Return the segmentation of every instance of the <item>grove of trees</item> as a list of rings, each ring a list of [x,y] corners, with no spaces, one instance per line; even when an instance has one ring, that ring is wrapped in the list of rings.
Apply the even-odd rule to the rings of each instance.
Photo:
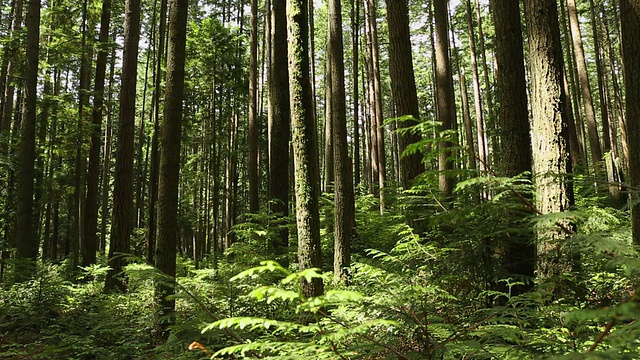
[[[82,359],[185,358],[452,359],[465,358],[635,358],[639,356],[640,164],[640,0],[78,0],[0,0],[0,358],[75,358]]]

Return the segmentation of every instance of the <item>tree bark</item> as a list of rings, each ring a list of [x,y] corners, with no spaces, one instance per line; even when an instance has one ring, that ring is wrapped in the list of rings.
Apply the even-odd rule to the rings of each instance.
[[[270,177],[269,186],[270,208],[273,213],[287,217],[289,213],[289,167],[290,157],[289,153],[290,127],[290,116],[289,83],[287,49],[287,25],[286,0],[272,0],[273,34],[270,69],[269,74],[269,90],[270,104],[272,116],[269,126],[269,169]],[[289,234],[287,227],[282,227],[279,232],[280,241],[274,241],[271,245],[279,256],[287,255]]]
[[[353,106],[353,151],[354,167],[353,171],[354,175],[354,185],[357,187],[360,183],[361,170],[360,151],[360,127],[359,123],[360,119],[359,98],[359,59],[360,17],[360,1],[356,0],[351,0],[351,12],[352,50],[352,80],[353,92],[352,96]]]
[[[256,214],[259,210],[259,182],[258,159],[259,135],[259,129],[257,107],[257,89],[258,65],[258,0],[251,0],[251,23],[249,67],[249,86],[248,137],[249,152],[248,163],[249,197],[249,211]]]
[[[167,9],[167,0],[160,0],[159,23],[158,28],[156,54],[156,60],[154,74],[154,90],[152,95],[153,119],[154,128],[151,146],[151,156],[149,190],[148,221],[147,228],[146,251],[146,259],[149,264],[153,264],[155,254],[157,223],[156,213],[158,194],[158,185],[160,156],[159,149],[160,125],[160,98],[162,90],[163,68],[165,52],[166,15]]]
[[[391,88],[396,110],[398,116],[410,115],[419,121],[420,116],[414,70],[409,25],[409,12],[407,0],[386,0],[387,10],[387,18],[389,29],[389,53]],[[414,179],[425,170],[422,161],[422,154],[417,153],[409,156],[403,156],[400,160],[400,177],[402,185],[405,189],[409,189]],[[419,142],[421,138],[421,133],[405,133],[398,137],[400,153],[404,152],[408,145]],[[404,122],[398,125],[402,128],[415,125],[411,122]]]
[[[517,1],[503,0],[491,0],[490,5],[493,10],[493,16],[495,27],[495,52],[497,67],[497,91],[499,107],[497,120],[500,142],[500,151],[496,154],[500,174],[509,177],[517,176],[523,173],[532,171],[532,155],[525,72],[522,30],[519,5]],[[509,240],[505,243],[504,256],[506,270],[512,274],[520,276],[533,277],[535,266],[535,247],[532,241],[532,234],[522,234],[518,232],[508,235]],[[518,221],[527,221],[520,215]],[[514,213],[510,218],[517,218]],[[516,288],[517,293],[521,290]]]
[[[351,175],[351,165],[348,154],[347,133],[347,126],[344,71],[344,62],[341,5],[339,0],[330,0],[328,7],[328,28],[329,72],[331,76],[331,102],[334,151],[333,150],[335,183],[334,202],[334,277],[345,280],[350,266],[352,226],[355,211],[352,199],[353,195],[353,179]]]
[[[89,155],[87,185],[87,197],[85,203],[86,209],[85,214],[86,218],[84,222],[85,228],[85,244],[83,248],[83,266],[88,266],[96,262],[96,254],[98,246],[97,235],[98,209],[98,191],[100,162],[101,134],[102,130],[104,98],[105,80],[108,50],[107,46],[109,42],[109,32],[111,12],[111,0],[105,0],[102,4],[102,9],[99,39],[100,47],[96,63],[93,112],[92,117],[91,142]]]
[[[375,134],[377,162],[377,179],[374,179],[378,184],[379,203],[380,213],[383,214],[385,210],[385,190],[384,192],[386,177],[386,153],[385,148],[382,105],[382,96],[380,75],[379,44],[377,25],[377,0],[366,0],[365,5],[365,9],[367,13],[368,26],[370,34],[370,62],[372,67],[371,72],[372,77],[371,79],[373,87],[371,95],[375,122],[372,121],[372,130]]]
[[[533,172],[535,179],[537,207],[541,214],[558,213],[568,210],[573,200],[573,193],[570,180],[567,176],[571,170],[566,123],[563,117],[563,104],[566,99],[562,84],[563,61],[558,21],[557,2],[552,0],[525,0],[525,14],[529,39],[529,46],[532,92],[531,106],[533,117]],[[564,244],[567,234],[562,228],[555,226],[538,230],[537,263],[537,274],[540,279],[547,279],[560,275],[566,270],[570,270],[569,263],[564,252]]]
[[[620,0],[620,24],[621,28],[624,71],[625,78],[626,108],[627,139],[629,150],[629,182],[632,190],[630,202],[633,240],[636,245],[640,245],[640,212],[639,197],[637,189],[640,188],[640,167],[632,165],[640,163],[640,142],[635,136],[640,133],[640,63],[637,58],[640,53],[640,0]]]
[[[117,136],[116,165],[115,172],[113,221],[111,231],[109,257],[108,263],[111,268],[107,274],[105,286],[105,291],[109,292],[116,290],[124,291],[126,287],[124,280],[119,276],[125,263],[122,255],[130,252],[130,237],[132,233],[133,211],[133,170],[135,109],[137,76],[138,46],[140,31],[140,0],[127,0],[125,10],[125,25],[124,29],[125,39],[123,55],[122,77],[119,105],[119,118]]]
[[[474,100],[476,119],[476,126],[478,150],[479,169],[481,173],[486,171],[488,163],[488,148],[485,130],[485,126],[482,102],[482,95],[480,86],[480,82],[478,70],[475,39],[475,33],[472,18],[471,0],[466,0],[466,9],[467,29],[469,33],[469,44],[472,75],[472,81],[474,93]],[[487,97],[490,95],[486,93]]]
[[[575,70],[576,66],[572,43],[573,44],[571,32],[568,23],[566,11],[566,1],[560,1],[560,8],[561,12],[560,16],[561,26],[565,38],[563,44],[566,55],[565,62],[565,73],[564,77],[567,80],[568,84],[564,86],[567,99],[565,106],[570,125],[572,118],[575,130],[569,129],[569,134],[572,160],[573,172],[583,171],[587,170],[588,158],[586,141],[584,130],[584,120],[582,114],[580,98],[577,88],[576,79],[577,75]],[[573,161],[575,157],[578,161]],[[571,106],[571,111],[568,110]]]
[[[34,215],[34,205],[33,201],[34,189],[34,173],[36,142],[37,88],[39,51],[40,17],[41,5],[40,0],[29,0],[26,24],[27,31],[26,46],[26,65],[24,74],[25,88],[25,99],[22,111],[23,120],[22,124],[18,158],[19,166],[18,170],[16,244],[16,258],[27,260],[27,263],[17,264],[16,273],[16,280],[24,280],[30,277],[38,254],[39,242],[35,235],[33,223]]]
[[[322,267],[322,261],[320,237],[320,224],[318,210],[318,200],[319,186],[317,182],[318,176],[318,160],[317,137],[313,133],[314,129],[312,113],[312,94],[309,74],[307,0],[289,0],[287,9],[288,21],[288,32],[289,76],[292,134],[295,176],[296,218],[298,237],[298,262],[300,270]],[[323,283],[321,279],[316,278],[311,281],[302,280],[303,293],[308,297],[321,295],[323,291]]]
[[[449,2],[445,0],[434,0],[435,35],[436,35],[435,53],[436,57],[436,83],[438,120],[441,122],[441,131],[446,131],[452,129],[456,120],[455,111],[455,105],[452,73],[449,55],[449,44],[448,29],[449,25],[447,4]],[[451,158],[452,152],[451,150],[452,144],[447,141],[441,141],[439,145],[440,150],[439,163],[439,189],[446,196],[452,195],[454,184],[454,178],[450,172],[454,167],[454,163]]]
[[[103,154],[102,180],[101,199],[102,218],[101,221],[101,235],[99,249],[100,253],[104,256],[106,249],[106,238],[108,218],[108,208],[109,200],[111,160],[112,148],[112,106],[109,104],[112,99],[115,71],[116,51],[115,46],[112,46],[111,55],[109,77],[109,86],[107,94],[106,123],[104,147]]]
[[[182,107],[184,88],[186,36],[188,0],[172,0],[170,4],[168,48],[167,57],[165,100],[160,142],[161,154],[159,174],[157,229],[156,268],[171,279],[175,279],[176,271],[176,249],[178,234],[178,186],[179,182],[182,123]],[[175,299],[166,298],[175,293],[174,284],[166,281],[162,281],[157,284],[155,291],[156,300],[160,307],[159,317],[170,315],[175,309]],[[168,320],[161,322],[161,329],[166,331],[168,325],[173,323],[172,317]],[[162,336],[165,340],[169,335],[165,332]]]
[[[567,6],[571,31],[573,42],[574,53],[576,62],[581,93],[584,102],[585,110],[585,117],[590,146],[592,165],[597,174],[601,168],[600,163],[602,160],[602,152],[599,138],[591,89],[589,81],[580,29],[575,0],[567,0]]]

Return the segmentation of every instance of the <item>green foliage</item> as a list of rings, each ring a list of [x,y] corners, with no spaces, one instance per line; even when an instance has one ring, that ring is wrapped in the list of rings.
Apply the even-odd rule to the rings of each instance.
[[[85,268],[80,276],[72,275],[69,261],[59,265],[39,265],[33,281],[0,290],[0,358],[87,358],[110,359],[143,358],[206,358],[340,359],[539,359],[630,359],[640,357],[640,329],[635,321],[640,315],[637,293],[640,254],[630,240],[629,221],[624,212],[594,205],[577,208],[568,213],[537,217],[526,200],[533,196],[528,174],[513,178],[480,177],[459,182],[450,204],[442,204],[428,179],[393,199],[384,215],[380,216],[376,196],[361,196],[356,199],[358,236],[354,241],[354,258],[348,285],[338,282],[320,269],[296,271],[264,258],[270,239],[278,235],[277,226],[290,226],[290,220],[262,213],[251,216],[233,229],[238,241],[217,262],[204,258],[197,267],[188,257],[179,257],[175,281],[140,260],[130,257],[125,272],[130,290],[127,294],[102,294],[103,279],[108,268],[100,264]],[[500,251],[513,234],[531,234],[535,224],[550,224],[570,215],[578,230],[566,243],[581,265],[566,275],[574,288],[561,296],[553,292],[555,278],[548,283],[536,283],[533,290],[516,296],[512,289],[532,279],[521,279],[505,271]],[[176,285],[176,317],[168,342],[156,348],[151,340],[156,326],[153,286],[160,282]],[[321,277],[326,285],[324,295],[307,299],[301,290],[301,282]],[[425,215],[414,228],[405,224],[410,210]],[[330,248],[330,234],[326,234],[324,247]]]
[[[528,200],[534,195],[528,173],[514,178],[481,177],[459,182],[452,206],[441,206],[437,196],[431,195],[429,183],[410,190],[398,198],[398,203],[383,216],[379,216],[375,197],[365,196],[357,198],[358,238],[354,246],[355,258],[348,286],[330,282],[330,276],[313,271],[294,273],[269,260],[231,277],[235,285],[252,287],[246,298],[252,311],[208,323],[203,332],[230,328],[241,334],[241,340],[216,352],[214,356],[257,357],[291,359],[306,357],[356,359],[360,358],[443,359],[504,359],[565,358],[569,359],[634,358],[640,355],[637,300],[634,294],[637,286],[638,250],[631,245],[627,218],[620,211],[592,206],[567,213],[538,217]],[[561,297],[553,293],[554,283],[536,283],[534,289],[521,295],[513,295],[511,289],[531,280],[515,278],[503,270],[500,250],[513,234],[533,234],[534,224],[551,226],[569,216],[580,230],[567,241],[568,248],[581,260],[570,276],[575,290]],[[422,221],[420,234],[404,223],[407,197],[423,209],[430,209],[431,216]],[[299,288],[300,280],[307,276],[323,276],[327,285],[325,295],[315,298],[305,298]],[[272,307],[268,317],[251,315],[266,305]],[[480,194],[492,194],[481,200]],[[366,244],[375,247],[365,251]]]

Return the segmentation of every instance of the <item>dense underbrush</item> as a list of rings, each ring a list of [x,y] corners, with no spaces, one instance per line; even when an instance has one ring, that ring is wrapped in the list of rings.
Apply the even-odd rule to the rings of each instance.
[[[566,256],[578,265],[560,276],[540,282],[505,275],[500,252],[511,233],[529,231],[548,219],[532,215],[527,220],[514,223],[509,217],[523,209],[522,200],[507,195],[514,190],[528,192],[528,185],[521,179],[495,179],[461,184],[455,202],[444,207],[424,188],[401,194],[390,194],[388,213],[380,217],[374,197],[364,196],[357,199],[358,236],[354,241],[354,256],[348,284],[335,280],[326,268],[297,272],[293,260],[287,268],[263,258],[269,237],[278,233],[267,227],[271,220],[270,215],[258,216],[237,227],[238,242],[214,264],[213,259],[202,259],[198,268],[187,258],[179,258],[176,301],[177,311],[168,342],[154,345],[156,324],[154,316],[153,281],[162,281],[154,268],[133,259],[125,270],[130,290],[125,294],[103,294],[106,265],[96,265],[76,273],[67,262],[56,264],[40,263],[33,279],[26,283],[6,284],[0,288],[0,359],[197,359],[206,358],[351,359],[523,359],[553,358],[576,359],[640,359],[639,299],[637,293],[640,260],[637,249],[632,246],[628,220],[624,212],[599,205],[598,199],[582,200],[573,212],[560,215],[574,222],[578,230],[565,243]],[[320,276],[326,283],[324,296],[306,299],[300,289],[300,282]],[[324,246],[329,260],[332,234],[324,233]],[[489,188],[490,196],[479,202],[478,187]],[[526,285],[532,289],[522,294],[510,290]],[[405,225],[408,217],[414,220],[415,228]]]

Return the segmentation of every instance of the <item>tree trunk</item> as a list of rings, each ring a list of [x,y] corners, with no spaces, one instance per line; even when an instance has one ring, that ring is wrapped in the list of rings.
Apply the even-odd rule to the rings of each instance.
[[[314,134],[311,82],[309,76],[307,0],[289,0],[288,7],[288,31],[289,77],[293,152],[294,156],[296,209],[296,217],[298,237],[298,262],[300,270],[322,267],[322,261],[320,237],[320,224],[318,210],[318,200],[319,186],[317,182],[318,176],[318,159],[317,138]],[[308,297],[321,295],[323,291],[323,283],[321,279],[316,278],[309,282],[302,279],[303,293]]]
[[[576,152],[579,157],[579,161],[572,162],[573,168],[573,172],[583,171],[587,170],[588,159],[584,129],[584,120],[582,116],[580,97],[578,94],[576,79],[577,75],[575,70],[576,64],[572,45],[573,43],[570,29],[568,23],[566,11],[566,1],[560,1],[560,5],[561,15],[560,14],[561,26],[565,36],[564,45],[564,50],[567,55],[565,63],[565,77],[569,84],[564,86],[567,99],[565,107],[567,116],[571,115],[574,119],[575,135],[569,130],[570,145],[577,141],[578,146],[573,151],[573,145],[570,151],[574,154],[570,156],[576,157]],[[571,113],[567,108],[572,107]],[[571,139],[575,136],[576,139]]]
[[[632,190],[630,203],[633,240],[636,245],[640,245],[640,211],[639,198],[637,190],[640,186],[640,167],[632,165],[640,163],[640,141],[634,135],[640,134],[640,64],[637,57],[640,52],[640,0],[620,0],[620,22],[622,35],[623,65],[624,65],[626,102],[627,140],[629,148],[629,182]]]
[[[334,277],[345,280],[350,266],[352,226],[355,209],[352,201],[353,193],[353,179],[350,173],[351,164],[348,156],[347,129],[344,70],[344,62],[341,5],[339,0],[330,0],[328,7],[328,31],[329,69],[331,84],[330,106],[332,110],[331,124],[333,128],[334,158],[335,191],[334,200]]]
[[[557,2],[550,0],[525,0],[525,12],[529,41],[530,66],[531,70],[532,98],[531,105],[533,117],[533,173],[535,177],[537,207],[541,214],[558,213],[568,210],[571,204],[573,194],[570,179],[566,176],[571,172],[566,123],[563,117],[562,104],[566,100],[562,84],[562,52],[558,21]],[[563,228],[555,226],[538,230],[537,263],[537,274],[540,279],[547,279],[556,276],[571,268],[564,252],[564,242],[567,236]]]
[[[273,16],[271,61],[269,75],[269,91],[271,119],[269,126],[269,187],[270,209],[274,213],[287,218],[289,211],[289,167],[290,157],[289,153],[290,125],[289,83],[287,49],[287,25],[286,0],[272,0],[273,5],[272,18]],[[279,230],[280,239],[271,244],[277,255],[285,257],[281,260],[286,260],[286,255],[288,251],[288,230],[285,226]]]
[[[91,77],[91,67],[93,48],[87,44],[91,36],[89,33],[89,21],[88,0],[84,0],[82,8],[81,38],[80,75],[78,94],[77,140],[75,158],[75,169],[74,208],[71,217],[73,222],[72,233],[72,264],[74,271],[78,265],[80,253],[84,253],[85,237],[85,209],[87,170],[87,156],[83,145],[86,140],[84,134],[88,125],[87,112],[89,105],[89,96]]]
[[[161,2],[159,15],[158,38],[156,50],[156,61],[154,73],[154,90],[152,95],[153,117],[154,130],[152,135],[149,193],[148,220],[146,245],[147,251],[146,258],[149,265],[154,263],[156,240],[156,211],[158,195],[159,161],[160,162],[159,146],[160,126],[160,97],[162,90],[163,67],[165,50],[166,17],[167,7],[167,0],[160,0]]]
[[[122,255],[130,252],[130,237],[132,233],[133,211],[133,168],[135,111],[138,51],[138,46],[140,31],[140,0],[126,0],[125,25],[124,29],[125,39],[123,54],[123,59],[117,139],[116,161],[114,191],[114,199],[113,220],[111,232],[109,258],[108,264],[111,268],[107,274],[105,286],[105,291],[126,290],[125,282],[119,276],[125,263]]]
[[[353,106],[353,137],[354,181],[354,185],[357,187],[360,183],[361,168],[360,153],[360,127],[359,123],[360,119],[359,108],[359,58],[360,18],[360,1],[356,0],[351,0],[351,12],[352,50],[352,80],[353,92],[352,96]]]
[[[480,82],[477,63],[477,59],[475,41],[475,33],[472,18],[471,0],[466,0],[467,27],[469,38],[469,45],[471,62],[472,78],[476,119],[476,124],[478,151],[479,169],[481,174],[487,169],[488,163],[488,149],[485,131],[482,101],[482,95],[480,86]],[[486,93],[487,97],[490,95]]]
[[[377,179],[373,179],[378,182],[378,188],[380,213],[383,214],[385,210],[385,205],[384,190],[386,178],[386,153],[385,148],[382,105],[382,95],[380,75],[379,44],[377,26],[377,0],[366,0],[365,5],[365,10],[367,14],[368,26],[370,34],[370,62],[372,67],[371,71],[372,91],[372,112],[375,112],[375,116],[371,117],[376,120],[372,123],[372,131],[375,132],[375,138],[376,144],[375,149],[377,157]]]
[[[84,222],[85,226],[85,244],[83,248],[83,266],[88,266],[96,262],[97,242],[98,200],[98,191],[100,160],[101,134],[102,128],[104,99],[105,79],[107,62],[109,35],[109,31],[111,12],[110,8],[111,4],[110,0],[105,0],[102,4],[102,9],[99,42],[101,46],[97,56],[94,93],[94,103],[92,117],[91,140],[88,168],[86,208],[85,214],[86,218]]]
[[[22,26],[23,0],[16,0],[14,4],[11,35],[12,36],[12,40],[8,47],[8,51],[6,55],[9,57],[9,61],[7,69],[6,87],[4,95],[3,106],[2,119],[0,122],[0,129],[2,132],[9,133],[13,111],[13,101],[15,89],[14,78],[14,74],[19,61],[17,57],[20,46],[19,39],[19,33]]]
[[[99,249],[102,256],[104,256],[106,249],[106,232],[109,214],[108,213],[110,182],[111,158],[112,150],[112,108],[109,103],[112,98],[115,72],[115,63],[116,59],[115,50],[115,46],[112,46],[111,53],[109,80],[109,85],[108,92],[106,97],[108,105],[105,109],[107,113],[103,156],[102,181],[101,198],[101,210],[102,214],[101,225],[101,235]]]
[[[585,110],[585,118],[587,126],[593,168],[598,175],[600,169],[600,163],[602,160],[602,152],[600,144],[594,109],[591,89],[589,81],[579,24],[575,0],[567,0],[567,6],[573,42],[574,53],[576,62],[581,93],[584,102]]]
[[[387,18],[389,29],[389,56],[391,85],[392,93],[398,116],[410,115],[419,121],[420,116],[412,55],[411,42],[409,27],[409,12],[407,0],[386,0],[387,10]],[[400,177],[402,185],[405,189],[409,189],[414,179],[424,171],[421,152],[407,156],[403,156],[400,160]],[[408,145],[419,142],[422,134],[413,132],[400,135],[398,139],[400,153],[404,152]],[[415,125],[408,121],[398,125],[402,128]]]
[[[449,56],[448,17],[448,11],[447,7],[448,1],[444,0],[434,0],[435,33],[436,37],[435,51],[436,59],[436,83],[438,119],[441,123],[441,131],[446,131],[452,129],[456,120],[454,94],[451,65]],[[449,141],[441,141],[439,145],[440,150],[439,165],[439,185],[440,191],[446,196],[452,195],[454,184],[454,177],[450,172],[454,167],[454,163],[451,157],[452,153],[451,149],[452,145]]]
[[[590,0],[590,15],[593,37],[598,85],[598,92],[600,100],[600,106],[602,122],[602,147],[605,157],[605,164],[607,180],[607,185],[610,203],[614,207],[620,207],[621,203],[621,197],[619,184],[617,184],[616,163],[615,151],[612,152],[610,122],[611,122],[609,105],[608,100],[605,96],[605,87],[606,85],[604,77],[603,56],[603,51],[600,40],[600,37],[596,20],[596,7],[594,1]]]
[[[629,150],[628,148],[626,124],[623,103],[622,105],[621,91],[618,79],[617,65],[615,59],[615,55],[611,44],[608,20],[605,12],[603,11],[602,18],[604,22],[603,26],[605,30],[605,39],[609,64],[611,71],[611,80],[613,87],[616,113],[617,117],[618,128],[620,132],[620,138],[622,151],[621,162],[622,173],[627,174],[629,170],[628,169]],[[617,136],[614,136],[612,131],[612,139],[617,139]],[[613,148],[617,148],[615,145]]]
[[[463,146],[467,148],[469,160],[468,167],[471,171],[477,169],[475,148],[474,143],[474,138],[472,122],[471,121],[466,77],[463,69],[460,64],[460,59],[458,50],[456,49],[454,45],[453,54],[455,54],[456,65],[459,78],[460,88],[460,94],[463,116],[463,126],[465,130],[466,144]],[[455,44],[455,39],[451,42]],[[454,34],[452,31],[452,37]]]
[[[178,223],[176,214],[178,214],[178,190],[180,167],[180,158],[182,123],[182,105],[184,89],[186,35],[188,0],[171,0],[170,5],[168,49],[167,56],[165,100],[160,143],[161,150],[158,205],[157,230],[156,268],[172,280],[176,274],[176,252]],[[163,281],[157,284],[155,293],[156,301],[160,305],[159,317],[166,316],[175,311],[175,299],[166,298],[173,295],[175,291],[173,284]],[[168,325],[173,323],[172,319],[161,322],[161,329],[166,331]],[[162,336],[165,340],[169,334],[165,332]]]
[[[324,128],[324,152],[323,156],[324,162],[324,171],[323,192],[328,193],[334,193],[333,186],[335,181],[334,162],[334,152],[333,117],[332,88],[332,74],[329,67],[332,55],[328,46],[327,45],[326,57],[325,80],[325,105]],[[327,222],[327,231],[331,232],[330,222]]]
[[[38,254],[39,242],[35,235],[33,224],[34,167],[35,163],[36,137],[37,84],[38,74],[40,22],[40,14],[41,4],[39,0],[30,0],[28,4],[28,10],[26,22],[27,33],[26,38],[26,65],[24,74],[25,86],[25,99],[22,111],[23,119],[22,123],[18,157],[17,208],[16,243],[16,257],[30,262],[36,260]],[[17,263],[16,278],[21,281],[31,277],[33,266]]]
[[[259,129],[257,107],[258,50],[258,0],[251,0],[251,25],[249,67],[249,86],[248,137],[249,152],[248,165],[249,195],[249,211],[256,214],[259,210],[259,182],[258,159]]]
[[[485,152],[487,157],[487,161],[490,162],[491,155],[489,151],[489,145],[488,140],[491,139],[492,141],[491,147],[493,152],[497,155],[499,144],[499,139],[495,137],[492,137],[496,131],[496,123],[493,100],[492,94],[490,90],[493,84],[491,83],[489,73],[486,56],[485,36],[483,31],[482,10],[480,4],[480,0],[475,0],[476,10],[476,16],[478,32],[479,46],[479,50],[478,54],[480,59],[480,63],[483,71],[483,80],[487,90],[485,94],[487,116],[485,119]]]
[[[500,165],[499,171],[502,176],[513,177],[532,170],[532,160],[531,143],[524,61],[524,53],[519,3],[514,1],[491,0],[490,5],[493,10],[493,16],[495,27],[495,52],[497,67],[497,91],[499,107],[497,120],[500,142],[500,150],[496,155],[496,163]],[[504,251],[505,269],[511,274],[528,277],[534,277],[535,261],[535,249],[530,234],[516,232],[509,234]],[[514,214],[508,218],[514,218],[516,222],[527,221],[521,217]],[[520,288],[515,288],[516,292],[520,292]]]

